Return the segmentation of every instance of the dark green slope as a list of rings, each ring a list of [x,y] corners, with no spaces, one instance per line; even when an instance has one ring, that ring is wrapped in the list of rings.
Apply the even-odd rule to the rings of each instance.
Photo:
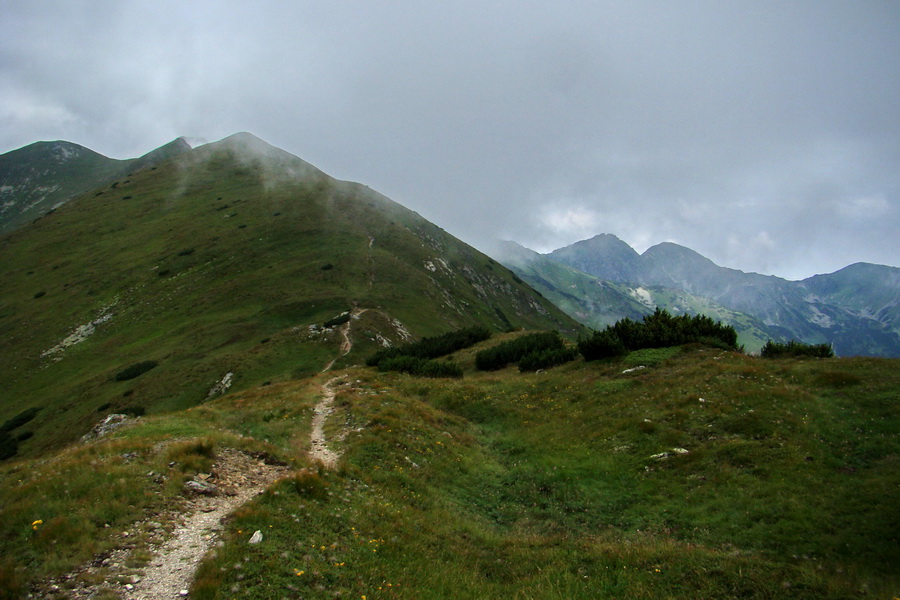
[[[163,160],[189,150],[189,146],[181,137],[139,158],[124,160],[111,159],[82,146],[64,141],[40,142],[0,155],[0,233],[11,231],[57,208],[69,200],[85,192],[107,185],[117,178],[154,165]]]
[[[180,155],[69,202],[52,214],[0,238],[0,275],[5,283],[0,302],[0,385],[4,390],[0,421],[32,406],[42,410],[30,426],[36,434],[21,446],[26,454],[78,438],[105,414],[137,406],[152,412],[184,408],[203,401],[215,384],[231,373],[232,390],[318,373],[340,353],[341,333],[321,328],[324,322],[353,308],[357,314],[352,323],[353,351],[338,364],[358,361],[382,342],[435,334],[478,322],[499,330],[515,327],[564,329],[574,334],[579,326],[500,265],[406,209],[362,185],[336,181],[301,160],[245,133]],[[134,379],[118,381],[115,376],[131,364],[153,360],[158,366]]]

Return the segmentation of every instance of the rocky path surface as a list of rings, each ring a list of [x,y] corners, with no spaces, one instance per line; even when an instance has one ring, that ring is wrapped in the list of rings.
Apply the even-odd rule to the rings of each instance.
[[[333,406],[335,395],[334,387],[340,378],[333,378],[322,387],[323,393],[322,397],[315,407],[310,439],[311,447],[309,454],[312,460],[321,462],[327,468],[335,468],[340,455],[329,448],[324,432],[325,419],[333,412]]]
[[[129,600],[166,600],[186,597],[197,568],[203,556],[217,544],[224,518],[238,507],[264,491],[272,482],[292,472],[287,466],[272,463],[263,456],[253,455],[231,448],[217,449],[211,472],[189,482],[185,489],[186,497],[183,509],[175,513],[149,515],[145,520],[134,524],[129,531],[123,533],[123,538],[136,540],[58,579],[49,581],[29,598],[62,597],[78,600],[100,597],[117,597]],[[155,556],[145,567],[132,566],[138,552],[154,552]],[[149,543],[137,542],[141,531],[152,531]],[[168,536],[163,536],[174,520],[175,525]]]
[[[218,472],[230,472],[229,482],[216,487],[227,491],[219,495],[212,496],[205,502],[198,505],[197,510],[184,516],[183,523],[175,529],[172,536],[160,549],[157,555],[146,568],[139,580],[125,595],[126,600],[166,600],[186,597],[200,561],[216,543],[225,518],[237,508],[263,492],[271,483],[291,472],[287,467],[270,465],[234,450],[226,449],[217,453]]]
[[[344,357],[351,351],[353,346],[350,334],[350,330],[352,322],[369,309],[363,309],[355,308],[350,311],[350,319],[339,328],[342,339],[338,355],[328,363],[322,371],[323,373],[331,370],[337,360]]]

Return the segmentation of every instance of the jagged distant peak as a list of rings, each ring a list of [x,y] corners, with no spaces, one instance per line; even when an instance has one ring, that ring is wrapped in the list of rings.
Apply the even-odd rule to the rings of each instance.
[[[613,234],[607,233],[602,233],[585,240],[581,240],[562,248],[557,249],[550,253],[552,255],[561,255],[585,250],[605,252],[612,251],[622,254],[633,255],[635,259],[639,255],[630,245]]]

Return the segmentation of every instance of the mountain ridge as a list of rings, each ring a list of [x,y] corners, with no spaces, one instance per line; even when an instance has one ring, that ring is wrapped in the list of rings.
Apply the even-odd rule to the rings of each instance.
[[[0,234],[11,231],[59,207],[79,195],[101,187],[132,172],[152,167],[162,161],[191,149],[182,136],[137,158],[120,160],[110,158],[81,145],[62,140],[37,142],[0,155]]]
[[[535,329],[567,330],[570,344],[583,329],[548,301],[562,299],[584,312],[629,306],[636,316],[660,303],[740,314],[678,289],[611,283],[520,247],[516,256],[555,295],[543,297],[512,271],[399,204],[361,184],[335,180],[301,160],[243,136],[172,155],[144,169],[127,172],[0,237],[0,366],[0,528],[0,597],[242,597],[452,598],[743,597],[886,597],[897,588],[898,361],[867,358],[767,359],[699,344],[641,350],[611,360],[569,362],[533,373],[479,370],[478,353],[525,341]],[[433,379],[360,366],[375,350],[475,324],[496,332],[492,338],[438,359],[459,368],[462,377]],[[859,267],[817,282],[818,291],[855,309],[846,282],[882,277],[878,269]]]
[[[138,405],[149,412],[185,409],[203,401],[213,387],[231,372],[230,384],[237,389],[317,373],[341,336],[323,323],[357,308],[369,309],[358,317],[359,339],[341,365],[383,346],[479,323],[498,331],[517,328],[562,329],[574,337],[582,327],[522,282],[506,268],[411,211],[363,185],[335,180],[301,159],[244,133],[173,155],[74,198],[48,215],[0,236],[0,274],[6,285],[0,300],[0,360],[6,365],[0,383],[22,407],[45,406],[35,422],[35,435],[22,445],[26,454],[72,440],[91,428],[105,413]],[[131,383],[110,383],[121,370],[144,361],[159,365]],[[4,414],[18,409],[7,405]]]
[[[696,313],[706,301],[714,304],[705,308],[715,318],[731,319],[740,332],[743,327],[748,349],[758,350],[767,337],[781,342],[796,339],[809,343],[831,343],[841,355],[900,356],[900,268],[858,262],[832,274],[822,274],[798,281],[722,267],[693,250],[671,242],[658,243],[639,254],[613,234],[600,234],[540,256],[577,269],[599,280],[626,286],[643,297],[646,305]],[[538,278],[528,265],[516,261],[513,254],[509,266],[543,293],[559,286],[559,281]],[[607,310],[602,320],[591,316],[591,311],[569,312],[592,327],[599,321],[609,320],[616,310]],[[621,302],[617,305],[620,318],[631,316],[629,307]],[[673,298],[672,292],[687,294],[691,297]]]

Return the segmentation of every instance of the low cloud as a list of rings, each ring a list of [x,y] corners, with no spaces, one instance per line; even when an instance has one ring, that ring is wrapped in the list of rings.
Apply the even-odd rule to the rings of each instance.
[[[510,4],[461,1],[445,7],[402,0],[351,6],[337,3],[263,1],[249,5],[228,0],[184,3],[49,2],[6,5],[0,30],[0,152],[41,139],[68,139],[115,158],[134,157],[182,135],[215,139],[246,130],[338,177],[368,184],[478,247],[505,236],[537,249],[551,249],[600,233],[612,233],[638,248],[673,239],[726,266],[796,277],[835,269],[857,260],[900,265],[900,170],[900,62],[886,58],[900,55],[900,7],[895,3],[837,3],[806,0],[741,4],[639,0],[630,3],[578,0],[561,6],[530,0]]]

